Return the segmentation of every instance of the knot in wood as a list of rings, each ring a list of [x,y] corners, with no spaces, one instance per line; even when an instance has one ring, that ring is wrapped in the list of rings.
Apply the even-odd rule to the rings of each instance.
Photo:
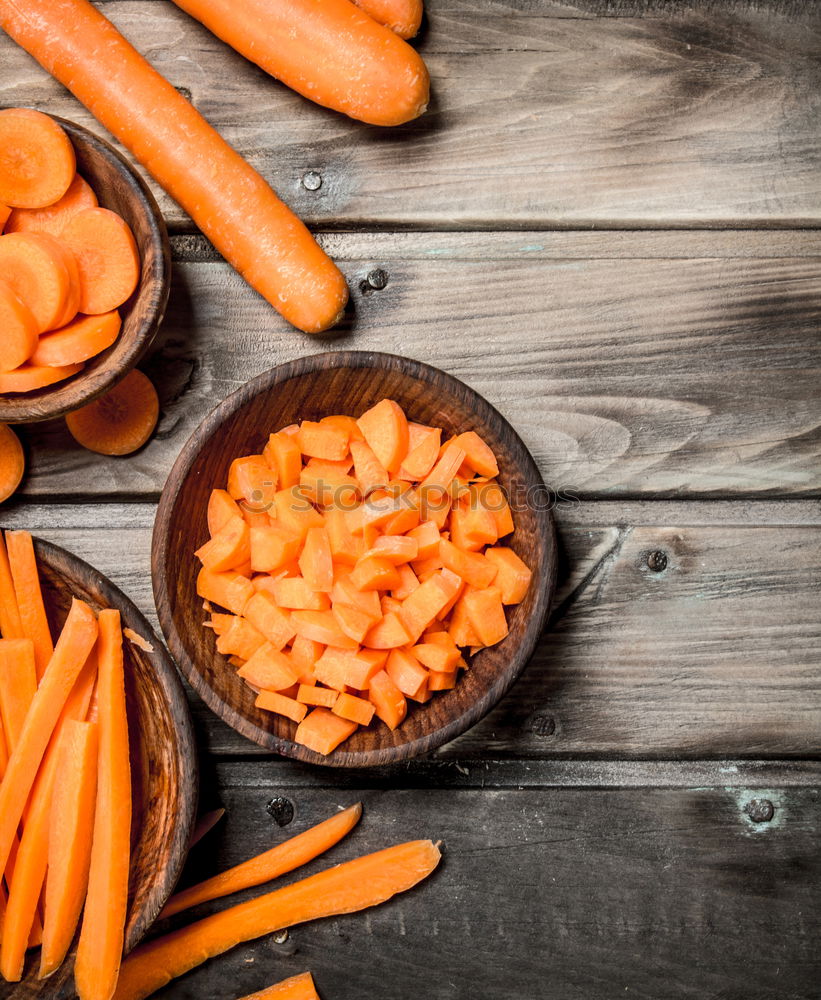
[[[368,274],[366,279],[369,287],[375,290],[381,290],[385,288],[388,282],[389,277],[387,272],[384,269],[378,268],[370,271]]]
[[[769,822],[774,817],[774,807],[772,802],[767,799],[751,799],[744,807],[744,811],[753,823],[758,823]]]
[[[266,806],[266,810],[279,826],[283,827],[289,824],[292,820],[294,816],[294,807],[291,801],[283,796],[278,796],[271,799]]]
[[[322,187],[322,177],[320,173],[314,170],[309,170],[302,176],[301,183],[305,189],[311,191],[315,191]]]
[[[649,553],[646,560],[648,568],[654,572],[662,572],[667,568],[668,560],[666,553],[660,550],[656,550]]]
[[[556,731],[556,725],[555,718],[546,714],[538,713],[531,718],[530,727],[531,732],[541,737],[548,737],[554,735]]]

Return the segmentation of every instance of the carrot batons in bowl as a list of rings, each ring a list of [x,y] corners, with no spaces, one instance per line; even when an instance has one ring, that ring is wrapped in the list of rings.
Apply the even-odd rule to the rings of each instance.
[[[505,607],[522,602],[530,584],[531,570],[504,540],[515,529],[510,508],[496,478],[499,470],[493,450],[472,430],[444,440],[442,429],[411,422],[396,401],[384,399],[359,416],[337,415],[286,427],[272,433],[261,454],[237,456],[229,467],[227,481],[211,491],[207,512],[209,539],[195,553],[202,565],[196,588],[212,612],[207,625],[216,633],[216,646],[257,693],[256,706],[296,722],[296,741],[326,756],[358,729],[380,721],[392,730],[402,724],[410,702],[425,703],[437,692],[454,688],[472,653],[502,641],[508,633]]]
[[[86,361],[110,347],[119,336],[120,318],[117,309],[132,296],[139,282],[140,258],[134,237],[125,221],[118,214],[99,206],[96,194],[77,172],[74,149],[64,130],[49,116],[26,108],[0,111],[0,327],[7,333],[0,344],[0,394],[31,392],[59,382],[79,372]]]

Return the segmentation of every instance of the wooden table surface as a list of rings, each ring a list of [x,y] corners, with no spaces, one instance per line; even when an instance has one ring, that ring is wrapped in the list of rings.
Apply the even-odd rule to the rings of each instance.
[[[269,180],[313,228],[349,278],[354,308],[336,338],[310,338],[293,331],[220,259],[173,202],[157,192],[173,235],[174,284],[166,322],[145,369],[159,386],[163,413],[155,440],[129,460],[99,458],[76,447],[59,423],[25,430],[31,474],[1,519],[64,545],[108,574],[155,621],[149,574],[150,533],[158,495],[179,448],[206,413],[233,389],[278,362],[337,347],[394,351],[438,365],[482,392],[520,431],[550,485],[563,493],[556,512],[562,552],[560,591],[540,649],[511,693],[484,722],[431,757],[384,771],[344,772],[294,765],[245,742],[191,698],[202,754],[202,808],[225,804],[228,819],[194,851],[185,879],[238,861],[360,797],[366,806],[362,827],[333,853],[334,861],[411,836],[443,838],[446,862],[427,885],[374,912],[293,929],[287,936],[243,945],[162,991],[161,998],[232,998],[309,967],[325,1000],[528,1000],[613,997],[778,1000],[821,997],[821,899],[819,895],[821,661],[821,12],[803,0],[662,3],[655,0],[431,0],[420,44],[435,90],[428,115],[404,128],[382,132],[311,106],[235,54],[166,0],[99,0],[100,8]],[[5,37],[0,38],[0,104],[40,106],[102,132],[83,108]]]

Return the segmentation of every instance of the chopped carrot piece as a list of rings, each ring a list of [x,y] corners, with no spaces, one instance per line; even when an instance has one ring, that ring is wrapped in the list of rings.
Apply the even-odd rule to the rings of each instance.
[[[324,523],[323,516],[311,503],[298,485],[277,492],[274,497],[276,515],[281,525],[296,534],[302,543],[310,527],[322,527]]]
[[[371,702],[348,693],[342,692],[339,696],[332,709],[333,713],[352,722],[365,726],[369,725],[375,712],[375,707]]]
[[[245,660],[250,659],[267,641],[263,635],[246,619],[240,616],[229,616],[231,621],[227,628],[218,636],[216,644],[218,652],[227,656],[237,656]]]
[[[408,451],[409,436],[407,419],[401,407],[394,400],[384,399],[359,417],[357,423],[364,436],[367,443],[383,467],[390,473],[397,472]]]
[[[348,509],[359,500],[359,484],[355,478],[331,467],[329,462],[326,467],[307,466],[301,471],[299,482],[305,496],[313,502],[325,506],[336,506],[342,509]]]
[[[454,606],[448,628],[449,633],[458,647],[471,647],[481,645],[479,638],[471,624],[464,601],[460,598]]]
[[[217,636],[224,634],[230,627],[236,616],[232,614],[228,614],[213,612],[208,623]]]
[[[361,536],[356,536],[350,531],[345,512],[337,508],[333,508],[328,510],[325,516],[325,527],[327,532],[333,560],[342,563],[353,566],[357,561],[364,550],[363,540]]]
[[[326,610],[330,608],[330,600],[327,593],[315,590],[302,575],[294,577],[282,577],[273,581],[272,592],[277,604],[282,608],[298,610]]]
[[[368,647],[374,649],[392,649],[407,645],[412,639],[402,620],[399,613],[391,611],[384,615],[382,619],[371,627],[365,638],[364,644]]]
[[[86,314],[101,314],[116,309],[128,300],[137,287],[140,276],[140,255],[130,226],[116,213],[100,206],[82,210],[71,218],[62,229],[60,239],[76,259],[79,271],[80,311]]]
[[[507,547],[501,546],[486,549],[485,555],[486,559],[497,567],[497,574],[494,582],[500,591],[503,604],[510,605],[519,603],[524,599],[530,584],[532,574],[529,568],[513,550]]]
[[[453,442],[449,442],[445,445],[439,458],[431,471],[422,482],[420,487],[421,491],[448,491],[465,457],[465,451]]]
[[[308,674],[312,675],[314,666],[324,650],[324,645],[302,636],[296,635],[291,644],[290,654],[293,662],[303,673],[299,679],[304,681],[304,677]]]
[[[0,395],[31,392],[65,380],[79,373],[84,367],[83,362],[73,365],[54,367],[25,364],[10,372],[0,372]]]
[[[473,587],[483,589],[492,583],[497,573],[497,567],[483,555],[475,552],[468,552],[460,549],[450,541],[443,539],[440,543],[439,552],[443,565],[450,569]]]
[[[301,468],[301,453],[295,436],[279,432],[271,435],[263,451],[263,456],[271,469],[275,470],[277,474],[277,479],[280,489],[288,489],[299,484]]]
[[[341,630],[349,637],[359,643],[363,642],[366,635],[375,622],[373,617],[360,609],[341,604],[333,605],[332,611]]]
[[[428,681],[428,691],[433,692],[452,689],[456,686],[457,676],[458,671],[455,670],[450,672],[440,671],[433,671],[429,674]]]
[[[356,608],[371,617],[375,623],[382,615],[379,597],[376,591],[363,591],[358,589],[349,574],[338,574],[331,593],[332,606],[343,605]]]
[[[119,313],[115,310],[94,316],[77,315],[71,322],[57,330],[41,335],[30,358],[32,365],[55,366],[63,366],[85,361],[101,353],[116,341],[121,328],[121,319]]]
[[[396,566],[393,561],[382,556],[372,555],[364,555],[357,563],[350,575],[351,583],[360,591],[391,590],[400,583],[400,578]]]
[[[262,573],[273,573],[297,559],[301,547],[302,539],[299,534],[279,521],[275,521],[266,526],[251,526],[249,535],[252,571]]]
[[[420,582],[415,572],[410,565],[404,564],[396,568],[400,579],[400,585],[392,589],[391,596],[401,601],[410,595],[415,590],[419,587]]]
[[[207,521],[210,536],[214,536],[232,517],[241,516],[241,510],[234,499],[230,496],[226,490],[213,489],[209,497],[207,512]]]
[[[461,584],[460,579],[456,585],[442,573],[438,572],[424,582],[404,600],[399,616],[412,642],[416,641],[422,633],[435,619],[437,615],[447,603]]]
[[[303,454],[312,457],[334,461],[342,460],[347,456],[349,449],[349,436],[347,431],[336,426],[309,421],[303,421],[300,425],[297,440],[300,449]]]
[[[247,602],[243,612],[244,616],[277,650],[281,650],[293,638],[297,631],[293,616],[279,607],[271,594],[264,591],[257,591]]]
[[[224,573],[213,573],[203,568],[197,576],[197,594],[206,600],[238,615],[243,613],[244,607],[253,595],[255,591],[250,581],[239,573],[232,571]]]
[[[59,238],[66,223],[80,211],[99,205],[92,187],[76,172],[65,193],[53,203],[39,208],[19,208],[12,210],[4,227],[0,223],[0,230],[6,233],[17,232],[44,232]]]
[[[386,535],[377,538],[373,546],[363,554],[363,559],[373,556],[388,560],[396,566],[413,561],[418,557],[418,544],[415,539],[399,535],[392,536]]]
[[[229,469],[227,490],[232,499],[245,501],[249,508],[256,511],[271,511],[277,487],[277,478],[276,473],[261,455],[251,455],[233,460]]]
[[[338,698],[339,692],[328,688],[310,685],[300,684],[297,695],[297,701],[304,704],[314,706],[319,706],[327,708],[332,708]]]
[[[357,729],[356,723],[339,717],[326,708],[318,707],[313,710],[298,726],[295,738],[297,742],[324,756],[328,755]]]
[[[307,532],[299,562],[303,577],[313,591],[329,593],[333,587],[333,560],[328,535],[324,527],[312,527]]]
[[[511,511],[504,492],[499,484],[493,479],[476,488],[478,501],[483,507],[491,512],[495,518],[498,538],[502,538],[514,531],[514,524]]]
[[[400,478],[416,481],[422,481],[429,475],[439,457],[441,436],[441,429],[428,427],[423,429],[421,440],[416,443],[411,442],[411,447],[399,470]],[[410,428],[421,426],[411,424]]]
[[[402,649],[392,649],[388,657],[385,669],[387,674],[396,686],[406,697],[415,698],[427,684],[428,672],[412,654]]]
[[[413,646],[411,651],[418,661],[431,671],[440,672],[450,672],[455,668],[460,658],[459,650],[454,644],[449,648],[440,644],[431,642],[425,642]]]
[[[307,713],[307,706],[279,692],[267,690],[262,690],[255,700],[256,707],[282,715],[297,723],[301,722]]]
[[[67,427],[77,442],[90,451],[106,455],[124,455],[133,453],[143,447],[152,435],[159,418],[159,402],[156,390],[148,377],[138,370],[134,369],[109,391],[97,399],[66,416]]]
[[[407,507],[402,497],[389,495],[381,496],[377,491],[365,500],[357,507],[346,513],[346,520],[350,531],[356,534],[360,534],[370,527],[378,527],[389,521],[398,513]]]
[[[474,431],[469,431],[460,434],[453,439],[452,443],[463,449],[465,453],[465,461],[472,470],[479,475],[493,477],[497,476],[499,471],[496,458],[492,450],[482,438]]]
[[[470,623],[484,646],[490,646],[502,640],[508,633],[508,629],[500,590],[495,587],[490,587],[484,590],[468,589],[463,598]]]
[[[434,521],[425,521],[408,532],[408,536],[416,540],[418,549],[417,558],[421,560],[430,558],[439,554],[440,532],[438,526]]]
[[[494,544],[498,539],[496,520],[492,513],[482,508],[475,507],[466,510],[462,508],[453,510],[450,520],[451,541],[460,549],[467,551],[477,551],[487,544]]]
[[[194,553],[210,572],[223,572],[241,566],[251,558],[250,533],[249,527],[243,517],[234,515],[230,518],[225,525]]]
[[[53,643],[44,605],[31,534],[25,531],[7,531],[5,537],[10,570],[14,585],[23,634],[33,642],[38,682],[41,679],[54,651]]]
[[[350,445],[350,452],[353,458],[355,474],[357,479],[361,485],[363,495],[366,496],[375,490],[385,487],[390,479],[389,473],[376,456],[369,444],[364,441],[352,441]]]
[[[293,611],[291,619],[297,634],[321,643],[343,649],[355,649],[359,645],[343,632],[331,611],[305,611]]]
[[[76,164],[74,149],[66,133],[55,120],[42,112],[23,108],[13,108],[0,111],[0,202],[8,206],[26,208],[41,208],[55,203],[66,193],[75,174]]]
[[[374,705],[378,716],[392,731],[404,720],[407,710],[406,698],[383,669],[370,678],[369,699]]]
[[[298,682],[298,674],[292,662],[287,655],[279,651],[271,643],[266,643],[258,649],[238,671],[239,675],[256,688],[266,690],[281,691]]]
[[[39,327],[34,315],[12,286],[0,277],[0,327],[3,331],[3,343],[0,349],[0,372],[12,371],[31,358],[38,346]]]

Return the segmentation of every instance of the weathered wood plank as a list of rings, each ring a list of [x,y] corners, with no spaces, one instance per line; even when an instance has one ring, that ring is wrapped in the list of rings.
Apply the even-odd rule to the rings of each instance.
[[[716,519],[708,524],[700,504],[648,503],[627,505],[588,503],[556,510],[564,562],[552,625],[513,691],[484,721],[439,752],[437,758],[461,761],[512,757],[553,759],[570,756],[763,758],[817,755],[821,716],[821,625],[817,611],[821,584],[821,509],[817,502],[710,504]],[[155,623],[149,566],[151,506],[110,504],[77,508],[19,503],[3,510],[2,524],[28,527],[94,563],[128,593]],[[260,749],[237,736],[193,698],[197,728],[204,746],[216,754],[259,754]],[[648,554],[663,551],[667,568],[657,573],[648,568]]]
[[[277,188],[300,215],[316,225],[423,225],[437,227],[639,225],[816,224],[821,216],[821,64],[821,19],[814,4],[736,2],[728,6],[703,0],[685,5],[626,3],[533,4],[527,0],[430,0],[427,27],[419,43],[434,80],[431,108],[421,120],[389,133],[361,125],[309,104],[244,60],[172,5],[145,0],[105,2],[105,13]],[[91,126],[91,116],[4,36],[0,40],[0,105],[26,104],[46,108]],[[174,226],[187,225],[179,208],[163,195],[162,206]],[[300,182],[308,169],[322,174],[322,188],[308,192]]]
[[[213,405],[254,375],[280,362],[336,347],[390,351],[431,362],[464,379],[498,407],[522,435],[550,485],[584,496],[670,496],[817,495],[821,485],[821,398],[817,390],[821,365],[821,240],[817,234],[797,234],[792,257],[787,234],[778,234],[770,257],[766,233],[674,234],[403,234],[331,237],[351,283],[354,302],[348,323],[337,338],[311,338],[292,331],[224,262],[211,261],[203,241],[182,239],[167,318],[154,353],[144,367],[159,385],[164,410],[157,437],[143,452],[126,460],[88,455],[73,442],[61,424],[27,429],[33,457],[25,489],[28,496],[157,496],[182,443]],[[387,287],[375,292],[365,279],[378,266],[388,273]]]
[[[294,928],[285,936],[244,944],[158,993],[158,1000],[240,995],[306,969],[312,970],[322,997],[390,996],[391,1000],[463,1000],[467,998],[608,1000],[615,996],[698,998],[754,996],[758,1000],[808,999],[817,995],[819,917],[818,788],[759,790],[775,806],[772,821],[755,824],[743,809],[752,796],[747,790],[591,790],[559,788],[538,790],[378,789],[300,789],[259,781],[263,764],[244,765],[252,786],[218,771],[218,791],[229,814],[193,854],[187,878],[201,878],[329,815],[337,806],[361,799],[366,809],[359,827],[327,856],[307,869],[312,871],[403,839],[425,836],[444,840],[444,861],[427,883],[373,911]],[[281,830],[265,806],[284,791],[294,808],[294,821]]]

